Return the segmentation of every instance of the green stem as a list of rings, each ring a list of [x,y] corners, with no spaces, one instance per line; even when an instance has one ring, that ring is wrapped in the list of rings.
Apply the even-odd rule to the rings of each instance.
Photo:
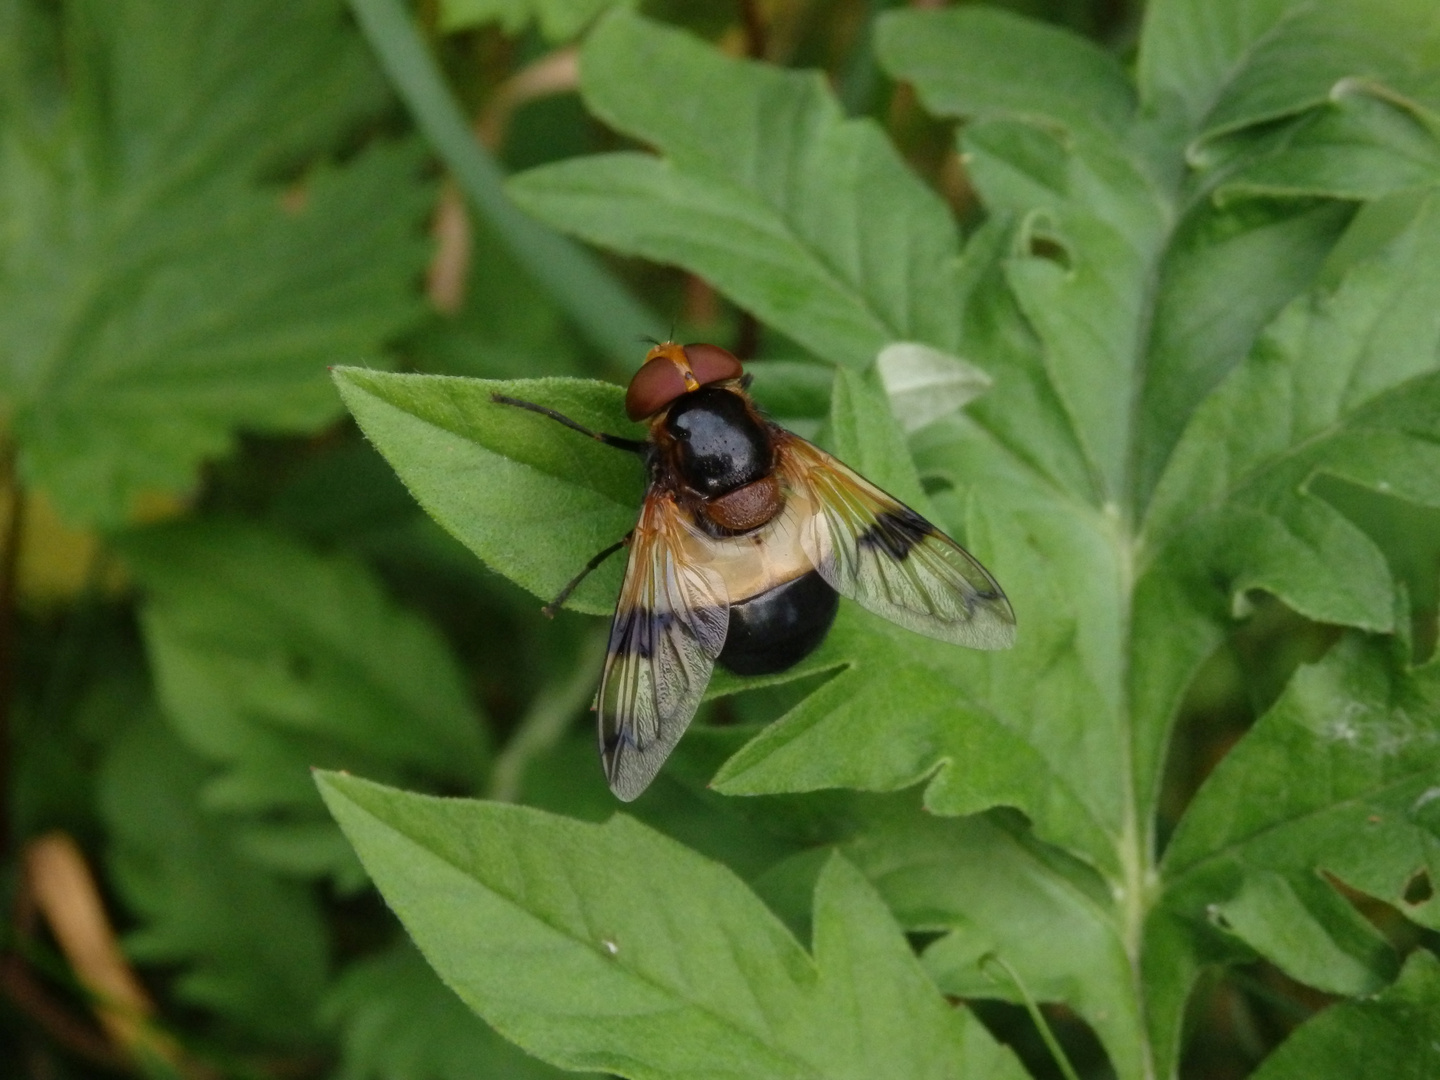
[[[993,952],[981,958],[981,967],[987,976],[999,982],[991,972],[985,969],[991,964],[1000,968],[1021,997],[1025,1007],[1062,1074],[1068,1080],[1079,1080],[1078,1076],[1035,1000],[1013,967]]]
[[[608,637],[606,630],[602,629],[589,634],[581,646],[575,659],[571,677],[559,686],[550,686],[539,693],[518,727],[494,762],[487,796],[493,800],[515,802],[520,795],[525,771],[528,765],[555,745],[563,735],[578,711],[582,709],[593,694]]]
[[[528,272],[543,287],[593,345],[628,368],[635,366],[637,342],[646,334],[656,338],[666,330],[661,321],[634,298],[592,254],[521,212],[504,192],[504,171],[474,136],[435,61],[399,0],[349,0],[349,5],[390,80],[434,149],[478,213],[482,215]]]
[[[1145,989],[1142,961],[1145,925],[1152,894],[1151,878],[1153,874],[1148,857],[1151,848],[1148,838],[1142,834],[1132,798],[1127,804],[1124,829],[1118,845],[1122,867],[1122,879],[1120,885],[1123,895],[1119,897],[1122,941],[1129,963],[1136,1005],[1140,1012],[1144,1042],[1142,1048],[1144,1077],[1148,1080],[1155,1078],[1154,1054],[1146,1026]]]
[[[1141,1016],[1143,1078],[1155,1080],[1154,1050],[1149,1034],[1146,1012],[1142,954],[1146,919],[1153,894],[1154,858],[1153,814],[1146,814],[1141,804],[1141,792],[1136,773],[1136,737],[1133,702],[1126,709],[1123,767],[1123,816],[1117,851],[1121,874],[1118,900],[1122,941],[1129,965],[1136,1006]],[[1119,605],[1123,618],[1122,642],[1132,640],[1137,541],[1125,516],[1115,504],[1108,504],[1106,513],[1119,573]]]

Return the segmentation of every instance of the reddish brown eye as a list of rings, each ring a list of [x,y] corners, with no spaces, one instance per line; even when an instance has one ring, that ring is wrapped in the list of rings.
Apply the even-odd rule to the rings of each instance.
[[[690,365],[697,382],[703,385],[728,379],[737,378],[744,374],[741,362],[732,354],[723,348],[710,344],[688,344],[683,347],[684,354]]]
[[[652,416],[673,402],[677,397],[686,392],[686,384],[682,373],[675,363],[662,354],[647,360],[633,376],[626,393],[626,412],[630,419],[637,422]]]
[[[689,390],[699,386],[739,377],[743,372],[740,361],[732,354],[720,347],[704,343],[681,346],[671,342],[656,345],[632,379],[626,393],[626,411],[631,420],[639,421],[655,415]]]

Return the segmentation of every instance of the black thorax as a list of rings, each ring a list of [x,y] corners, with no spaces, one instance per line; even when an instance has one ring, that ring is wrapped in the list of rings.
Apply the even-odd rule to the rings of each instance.
[[[740,395],[719,387],[703,387],[680,397],[671,407],[664,420],[665,431],[674,441],[674,463],[682,481],[704,498],[715,498],[770,475],[774,467],[774,445],[766,426],[753,412]]]

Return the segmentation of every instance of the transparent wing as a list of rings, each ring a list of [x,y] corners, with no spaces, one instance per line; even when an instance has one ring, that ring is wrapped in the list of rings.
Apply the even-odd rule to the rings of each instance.
[[[865,608],[920,634],[974,648],[990,650],[1011,647],[1015,637],[1015,615],[999,584],[977,560],[919,514],[886,493],[825,452],[787,431],[778,439],[781,477],[795,495],[813,501],[815,511],[809,517],[800,541],[822,577],[840,594],[851,598]]]
[[[627,568],[609,638],[609,647],[597,697],[601,754],[609,785],[617,797],[630,802],[646,789],[686,729],[698,707],[727,634],[729,600],[720,573],[686,556],[687,542],[693,552],[695,541],[672,498],[647,497],[632,539]]]

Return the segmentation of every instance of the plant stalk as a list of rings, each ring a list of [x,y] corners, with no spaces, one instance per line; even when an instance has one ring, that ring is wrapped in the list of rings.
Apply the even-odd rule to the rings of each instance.
[[[991,965],[998,967],[1020,995],[1026,1009],[1065,1080],[1079,1080],[1072,1063],[1052,1031],[1037,1002],[1013,967],[996,954],[990,953],[981,960],[982,969]]]
[[[558,686],[550,686],[540,691],[502,751],[497,755],[492,769],[487,797],[497,801],[514,802],[520,797],[525,771],[529,764],[554,746],[564,734],[576,714],[593,694],[608,637],[608,629],[598,629],[587,636],[577,653],[570,678]]]
[[[475,137],[425,43],[399,0],[349,0],[349,5],[388,77],[432,146],[476,211],[483,216],[527,271],[546,290],[589,342],[629,370],[636,362],[636,342],[643,334],[658,338],[665,326],[624,288],[594,255],[520,211],[504,192],[504,170]]]

